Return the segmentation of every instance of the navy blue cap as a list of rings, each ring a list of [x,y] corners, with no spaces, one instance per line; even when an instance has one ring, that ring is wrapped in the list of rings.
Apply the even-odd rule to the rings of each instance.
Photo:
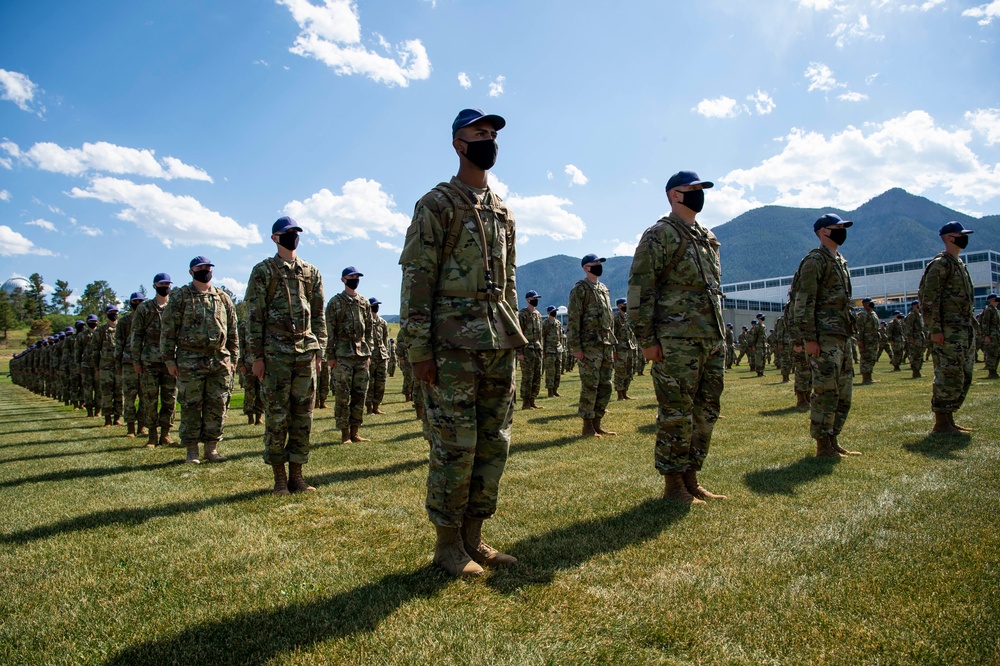
[[[549,305],[548,307],[547,305],[546,311],[550,313],[553,312],[557,311],[557,307],[553,305]]]
[[[732,323],[728,323],[726,324],[727,328],[733,328],[733,324]]]
[[[291,217],[285,216],[277,219],[273,224],[271,233],[272,235],[284,233],[291,230],[295,230],[301,232],[303,231]]]
[[[64,332],[68,333],[72,333],[73,331],[73,327],[69,326],[67,326],[64,330]]]
[[[900,311],[895,311],[894,314],[894,316],[903,316],[903,313]]]
[[[539,295],[537,291],[533,290],[529,290],[525,295],[525,298],[528,299],[535,298],[539,298]]]
[[[129,296],[129,301],[133,301],[137,300],[141,301],[145,300],[145,296],[140,292],[134,292]]]
[[[819,230],[819,229],[837,225],[841,225],[845,228],[851,227],[854,221],[844,220],[838,215],[834,213],[829,213],[822,216],[814,222],[814,232]]]
[[[873,304],[873,300],[871,298],[867,297],[866,297],[862,299],[862,303],[865,304]]]
[[[203,256],[197,256],[192,259],[189,265],[189,268],[193,268],[197,266],[203,265],[214,266],[207,257]]]
[[[987,300],[992,299],[996,300],[1000,300],[1000,295],[999,295],[995,293],[992,293],[986,296]]]
[[[111,304],[106,307],[105,312],[119,312],[119,310],[118,306],[114,304]]]
[[[92,314],[88,315],[87,320],[88,322],[93,321],[95,322],[99,320],[97,315],[95,314]]]
[[[975,233],[971,230],[965,229],[963,225],[956,221],[952,221],[945,224],[940,230],[938,234],[942,236],[948,234],[970,234]]]
[[[599,258],[597,254],[591,253],[584,256],[581,260],[581,266],[591,263],[601,262],[602,263],[608,260],[605,258]]]
[[[483,110],[476,108],[471,109],[463,109],[456,117],[452,125],[452,137],[456,135],[458,130],[468,126],[480,120],[487,120],[493,125],[494,129],[498,131],[504,128],[506,124],[505,119],[498,115],[486,114]]]
[[[913,300],[910,304],[911,309],[914,306],[919,306],[920,304],[919,300]]]
[[[620,305],[628,303],[626,298],[619,298],[617,299],[616,300],[616,305]]]
[[[665,188],[667,192],[679,186],[694,185],[703,185],[705,189],[714,187],[714,183],[710,181],[702,181],[696,172],[688,170],[682,170],[671,176],[668,181]]]
[[[357,275],[363,278],[364,274],[359,272],[354,266],[349,266],[344,268],[342,272],[342,277],[346,277],[350,275]]]
[[[75,323],[75,325],[85,325],[85,321],[81,320],[76,320]]]
[[[766,319],[765,315],[762,313],[757,313],[756,318],[762,319]]]
[[[371,297],[368,299],[370,304],[371,305],[381,304],[381,300],[380,302],[376,297]]]
[[[171,276],[167,273],[157,273],[153,279],[153,285],[163,282],[167,282],[172,283]]]

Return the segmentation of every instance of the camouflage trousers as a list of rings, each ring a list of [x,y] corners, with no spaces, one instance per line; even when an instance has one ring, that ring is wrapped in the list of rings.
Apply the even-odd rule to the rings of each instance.
[[[926,346],[923,340],[916,340],[908,345],[909,359],[910,368],[914,372],[920,372],[924,361]]]
[[[337,356],[337,367],[332,369],[332,381],[336,401],[335,412],[335,418],[337,427],[342,430],[347,429],[352,425],[359,425],[363,423],[365,400],[367,395],[369,380],[369,357],[345,357]]]
[[[430,458],[428,474],[426,507],[430,521],[437,526],[460,527],[464,517],[487,520],[496,512],[500,480],[508,458],[514,407],[514,366],[515,354],[513,350],[440,350],[435,352],[437,380],[434,386],[422,385],[427,406],[425,411],[430,437]]]
[[[177,380],[168,373],[164,364],[160,363],[151,363],[142,365],[143,371],[139,379],[142,396],[141,404],[145,410],[145,426],[150,427],[168,428],[173,424],[177,394]]]
[[[387,374],[387,359],[377,359],[373,357],[371,360],[370,371],[370,376],[366,399],[366,405],[374,407],[382,403],[384,398]]]
[[[186,446],[221,441],[223,434],[223,428],[230,383],[230,367],[217,356],[189,353],[178,355],[179,374],[177,383],[181,410],[179,434],[182,446]]]
[[[783,377],[788,377],[792,371],[792,361],[789,347],[782,348],[778,347],[775,351],[776,363],[779,371]]]
[[[251,372],[243,373],[244,398],[243,409],[244,414],[250,416],[264,413],[264,406],[262,394],[261,381]]]
[[[613,383],[615,391],[627,391],[631,384],[635,369],[634,350],[628,349],[619,349],[617,355],[617,360],[613,360]]]
[[[139,376],[135,371],[134,366],[130,363],[124,363],[122,367],[122,387],[124,408],[123,415],[126,423],[138,422],[140,427],[144,427],[145,423],[145,411],[139,388]],[[135,404],[138,398],[138,410]]]
[[[394,352],[390,352],[389,357],[387,361],[387,375],[390,377],[394,377],[397,365],[397,364]]]
[[[547,389],[558,389],[561,379],[563,360],[563,352],[555,351],[557,352],[545,352],[543,362],[545,378],[545,384]]]
[[[741,348],[737,347],[735,351],[736,357],[734,364],[738,366],[744,357],[746,351]]]
[[[753,354],[753,369],[759,373],[763,373],[766,368],[766,353],[764,347],[759,347],[754,349]]]
[[[316,387],[315,350],[298,354],[267,354],[265,360],[265,373],[260,385],[265,416],[264,447],[264,462],[269,465],[289,462],[303,464],[308,462]]]
[[[709,452],[713,429],[720,412],[720,401],[724,386],[725,362],[725,343],[708,339],[669,338],[661,340],[663,360],[652,365],[651,375],[658,404],[656,437],[654,458],[656,469],[662,474],[682,473],[689,470],[700,470]]]
[[[405,396],[410,395],[412,396],[414,383],[412,371],[412,367],[408,363],[404,365],[400,365],[400,369],[403,375],[402,389],[401,393]]]
[[[633,352],[635,374],[641,375],[644,373],[647,362],[641,348],[636,348]]]
[[[861,349],[859,350],[860,362],[860,369],[863,375],[864,374],[872,373],[877,362],[878,354],[878,344],[874,344],[870,345],[866,345]]]
[[[571,352],[567,351],[564,353],[563,372],[570,372],[574,370],[576,366],[576,359]]]
[[[317,405],[325,405],[331,389],[331,380],[332,372],[328,364],[324,362],[321,369],[318,374],[317,378],[316,401]]]
[[[578,416],[585,419],[603,418],[611,396],[613,369],[613,348],[610,344],[584,350],[584,358],[578,362],[581,385],[578,409]]]
[[[82,399],[85,407],[95,409],[100,406],[98,398],[99,395],[98,390],[99,380],[96,370],[90,367],[82,367],[81,373]]]
[[[795,393],[811,393],[812,389],[812,371],[809,358],[804,351],[795,352],[793,348],[792,353],[793,365],[795,374],[794,389]]]
[[[123,403],[122,376],[113,368],[100,370],[101,406],[102,414],[112,414],[116,418],[121,417],[123,412]]]
[[[815,439],[826,436],[839,435],[848,416],[851,406],[854,374],[849,342],[845,337],[821,336],[819,340],[820,356],[809,358],[812,372],[811,421],[810,435]]]
[[[934,375],[931,406],[933,412],[951,413],[961,408],[971,385],[976,353],[971,329],[960,329],[950,328],[945,330],[945,343],[942,345],[932,344],[932,353]]]
[[[896,341],[894,340],[890,342],[891,360],[894,369],[899,369],[900,364],[903,362],[903,356],[905,348],[905,344],[903,340]]]
[[[983,342],[984,365],[987,370],[991,372],[996,372],[1000,361],[1000,340],[993,339],[991,335],[992,342],[990,343]]]
[[[736,358],[736,351],[735,346],[727,345],[725,359],[725,368],[730,369],[735,362]]]
[[[68,371],[67,374],[70,387],[70,400],[76,402],[83,402],[83,394],[82,379],[81,375],[77,372]]]
[[[542,354],[540,349],[525,347],[519,351],[523,356],[520,365],[521,378],[520,395],[521,400],[532,400],[538,395],[541,383],[542,363]]]

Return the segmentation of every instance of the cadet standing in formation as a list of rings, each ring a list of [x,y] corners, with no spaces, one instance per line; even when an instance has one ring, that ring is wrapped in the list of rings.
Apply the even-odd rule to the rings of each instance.
[[[888,337],[891,358],[891,362],[893,366],[893,371],[900,371],[900,366],[902,362],[905,349],[905,339],[902,326],[903,316],[900,311],[895,311],[892,320],[887,324],[886,333]]]
[[[274,480],[273,495],[316,490],[303,479],[302,466],[308,462],[317,373],[323,362],[327,333],[323,310],[325,301],[321,274],[316,267],[298,258],[296,251],[302,229],[289,217],[281,217],[272,224],[271,240],[276,244],[276,255],[257,264],[251,271],[245,297],[247,308],[247,346],[253,375],[260,381],[265,417],[264,462],[272,467]]]
[[[547,316],[542,326],[542,337],[544,372],[548,397],[561,397],[558,390],[560,384],[565,350],[563,346],[563,333],[562,326],[557,317],[557,307],[550,304],[547,308]]]
[[[965,229],[960,222],[949,222],[940,229],[939,234],[946,248],[926,265],[919,287],[919,300],[924,306],[925,320],[930,333],[934,371],[931,407],[935,415],[934,433],[966,433],[971,431],[955,423],[953,414],[961,408],[971,385],[974,365],[975,347],[974,292],[972,282],[966,266],[959,257],[960,252],[967,247],[972,230]]]
[[[250,353],[247,337],[247,323],[244,319],[239,321],[238,328],[240,347],[239,369],[243,384],[244,392],[243,413],[247,417],[248,425],[260,425],[262,421],[264,408],[261,392],[261,382],[252,372],[253,359]]]
[[[81,338],[76,341],[76,362],[80,372],[84,406],[86,407],[88,418],[97,415],[100,409],[98,402],[99,390],[98,392],[99,381],[91,350],[91,343],[98,325],[99,320],[96,314],[89,314],[86,320],[86,329],[81,333]]]
[[[915,300],[910,305],[910,311],[903,321],[902,327],[906,342],[911,370],[913,378],[920,378],[926,344],[926,327],[921,312],[920,302]]]
[[[230,373],[234,371],[239,354],[239,347],[236,312],[230,297],[221,290],[210,285],[214,265],[204,255],[191,259],[189,270],[193,281],[174,291],[163,312],[160,342],[160,351],[168,373],[178,381],[181,410],[180,439],[186,450],[186,463],[200,463],[198,443],[203,442],[205,462],[225,461],[217,451],[217,446],[223,435],[223,424],[229,392]]]
[[[388,323],[378,314],[381,301],[372,296],[369,300],[373,322],[371,367],[369,385],[366,399],[367,413],[372,414],[386,414],[379,408],[384,398],[389,352]]]
[[[981,331],[983,338],[984,365],[988,372],[987,379],[996,379],[1000,378],[997,371],[1000,358],[1000,313],[998,313],[998,305],[1000,305],[1000,296],[994,293],[987,296],[987,303],[980,320]]]
[[[518,360],[520,361],[522,410],[535,409],[543,409],[534,402],[540,390],[542,367],[542,319],[537,307],[539,300],[539,294],[534,290],[530,290],[525,295],[527,305],[518,312],[519,325],[527,343],[518,353]]]
[[[750,329],[748,340],[750,347],[750,354],[752,354],[752,370],[756,371],[758,377],[763,377],[766,363],[766,342],[765,315],[758,313]]]
[[[176,377],[167,370],[160,348],[164,313],[169,300],[172,282],[168,273],[158,273],[153,277],[154,297],[146,300],[137,308],[132,325],[131,354],[134,369],[138,375],[146,423],[149,433],[146,448],[169,445],[173,443],[169,436],[173,423],[177,391]]]
[[[727,322],[726,326],[725,337],[726,348],[725,369],[732,369],[736,356],[736,350],[735,348],[736,342],[733,330],[733,324]]]
[[[611,394],[616,340],[613,330],[613,317],[608,289],[599,281],[606,258],[600,258],[595,254],[588,254],[581,259],[581,265],[586,277],[575,284],[569,294],[567,335],[569,347],[579,364],[579,373],[581,384],[578,414],[583,419],[582,436],[586,437],[618,434],[602,428],[602,422]]]
[[[345,289],[330,299],[326,307],[327,342],[326,357],[330,369],[335,396],[335,416],[343,444],[370,441],[360,435],[359,429],[363,422],[366,400],[370,378],[370,361],[373,342],[373,325],[370,302],[356,291],[363,276],[354,266],[343,268],[341,280]]]
[[[774,337],[774,353],[777,366],[782,376],[782,383],[788,383],[791,372],[790,345],[790,337],[787,325],[787,302],[783,307],[782,313],[775,322]]]
[[[107,322],[99,327],[90,340],[90,350],[93,366],[99,370],[101,401],[101,410],[105,418],[105,427],[119,425],[123,409],[123,399],[121,377],[116,370],[115,337],[119,308],[113,304],[107,307],[105,311]]]
[[[872,376],[881,344],[879,318],[874,308],[874,304],[871,298],[866,297],[862,301],[862,310],[858,316],[856,324],[862,377],[862,384],[866,385],[874,383]]]
[[[400,259],[402,269],[401,336],[405,333],[415,380],[421,382],[427,403],[425,419],[431,443],[426,508],[437,535],[433,562],[454,576],[477,576],[483,573],[482,565],[497,566],[516,563],[516,559],[487,545],[481,536],[482,522],[496,513],[500,481],[509,451],[514,405],[514,349],[527,343],[518,327],[515,273],[515,220],[501,199],[488,187],[487,171],[494,165],[498,151],[496,135],[506,124],[502,117],[467,108],[459,113],[452,125],[452,146],[460,160],[458,175],[425,195],[416,205]]]
[[[395,338],[389,338],[388,350],[387,352],[388,356],[387,361],[387,373],[390,378],[395,376],[395,372],[397,364]]]
[[[637,342],[627,317],[627,299],[619,297],[616,301],[616,306],[613,318],[613,332],[617,342],[615,347],[614,366],[614,387],[617,393],[617,399],[620,401],[633,399],[628,393],[635,370],[635,361]]]
[[[794,338],[802,344],[812,369],[811,434],[817,445],[816,456],[838,458],[844,455],[861,455],[840,447],[838,437],[850,412],[854,373],[848,340],[853,332],[853,313],[850,305],[852,292],[850,276],[846,260],[839,254],[839,247],[846,241],[847,229],[854,224],[831,213],[821,216],[814,224],[814,231],[820,242],[820,247],[809,252],[799,265],[790,290],[790,327]]]
[[[695,220],[704,207],[704,189],[713,187],[713,182],[701,180],[694,171],[681,171],[671,176],[665,187],[671,213],[646,230],[636,247],[628,283],[628,313],[645,358],[653,363],[651,373],[658,404],[654,468],[664,477],[664,498],[684,504],[701,504],[707,499],[727,499],[704,488],[697,479],[709,452],[714,426],[719,417],[724,382],[726,349],[721,304],[721,270],[718,241],[713,233]]]
[[[133,320],[138,309],[145,300],[145,296],[140,292],[133,292],[129,299],[130,310],[121,317],[116,328],[115,339],[116,371],[121,376],[124,408],[123,413],[127,427],[126,437],[133,437],[146,434],[144,406],[139,388],[139,377],[132,362],[131,347]],[[137,397],[139,405],[137,410],[136,403]]]

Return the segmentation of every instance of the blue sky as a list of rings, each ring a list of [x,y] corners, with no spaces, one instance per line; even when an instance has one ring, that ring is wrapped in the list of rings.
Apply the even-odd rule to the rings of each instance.
[[[241,0],[79,3],[37,0],[0,6],[0,279],[40,272],[48,284],[67,279],[78,295],[90,280],[107,279],[122,298],[163,270],[184,283],[190,258],[203,253],[216,262],[216,280],[241,294],[252,265],[275,251],[268,232],[275,218],[289,213],[306,229],[299,254],[323,271],[329,296],[340,289],[339,270],[352,263],[366,274],[359,291],[382,299],[385,314],[398,311],[398,254],[415,200],[458,168],[450,140],[450,124],[459,109],[477,106],[507,118],[492,186],[506,198],[518,222],[519,264],[555,254],[631,254],[637,236],[666,210],[663,184],[675,170],[692,169],[715,182],[701,220],[713,226],[761,204],[852,208],[896,185],[974,215],[1000,213],[1000,1],[910,0],[700,0],[478,2],[471,0]]]

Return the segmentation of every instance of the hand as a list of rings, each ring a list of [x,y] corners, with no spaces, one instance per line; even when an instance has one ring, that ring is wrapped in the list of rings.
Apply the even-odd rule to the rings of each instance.
[[[323,360],[321,355],[317,354],[315,358],[315,368],[317,373],[321,373],[322,369]]]
[[[328,366],[332,369],[334,369],[337,367],[337,363],[336,359],[329,359],[327,362]]]
[[[436,364],[433,358],[425,361],[416,362],[412,364],[414,378],[419,381],[424,382],[432,386],[436,386]]]
[[[658,342],[657,344],[643,348],[643,356],[648,361],[654,362],[659,362],[663,360],[662,349],[661,345]]]
[[[793,351],[796,353],[800,353],[804,350],[803,349],[801,345],[797,345],[793,346]]]
[[[573,356],[579,361],[581,361],[584,359],[584,355],[582,351],[575,351],[577,352],[573,352]]]
[[[253,374],[259,379],[257,380],[262,380],[264,376],[265,372],[265,363],[263,359],[258,359],[253,363],[252,370]]]
[[[931,334],[931,341],[935,344],[940,346],[944,344],[944,334],[942,333]]]
[[[133,367],[136,373],[136,374],[140,375],[143,373],[143,369],[141,363],[133,363]]]
[[[807,354],[811,356],[817,357],[821,354],[819,342],[814,341],[805,341],[805,350]]]
[[[175,364],[170,364],[166,366],[166,368],[168,373],[173,377],[178,377],[179,373],[179,367]]]
[[[523,354],[517,354],[517,360],[523,362],[525,357],[524,356]]]

